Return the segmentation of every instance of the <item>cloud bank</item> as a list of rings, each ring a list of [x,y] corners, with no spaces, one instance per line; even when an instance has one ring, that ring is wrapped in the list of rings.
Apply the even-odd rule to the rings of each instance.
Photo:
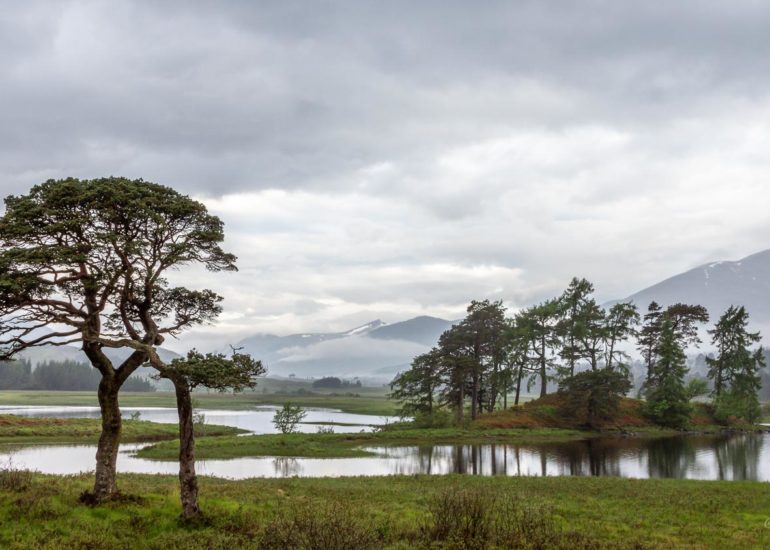
[[[701,262],[741,257],[768,247],[770,107],[768,62],[770,5],[755,1],[642,4],[635,2],[460,2],[118,2],[22,2],[4,8],[0,27],[0,193],[17,194],[50,177],[122,175],[164,183],[201,199],[226,222],[229,248],[239,256],[240,273],[214,276],[193,270],[175,275],[186,284],[214,287],[227,298],[219,325],[198,330],[176,345],[208,347],[248,333],[346,329],[376,317],[394,321],[423,313],[457,319],[471,298],[503,299],[513,309],[559,292],[574,274],[593,279],[603,300],[623,296]]]

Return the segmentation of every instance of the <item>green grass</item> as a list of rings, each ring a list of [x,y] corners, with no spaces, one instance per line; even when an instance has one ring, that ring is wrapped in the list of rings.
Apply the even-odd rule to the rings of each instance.
[[[97,419],[73,418],[63,419],[36,417],[24,417],[9,415],[0,415],[0,444],[88,443],[97,443],[101,430],[101,421]],[[136,420],[124,420],[122,428],[122,442],[147,442],[173,439],[178,437],[178,425]],[[206,424],[203,431],[196,430],[199,436],[222,436],[243,433],[240,429],[229,427]]]
[[[193,397],[197,408],[204,409],[219,409],[242,410],[262,405],[281,405],[288,401],[299,406],[338,409],[348,413],[378,415],[395,415],[398,404],[387,399],[383,390],[376,388],[362,388],[350,394],[319,393],[313,394],[244,392],[239,394],[205,393],[195,393]],[[43,405],[70,406],[98,406],[96,392],[44,391],[0,391],[0,405],[38,406]],[[154,392],[150,393],[128,392],[120,392],[120,404],[124,407],[176,407],[175,395],[171,392]]]
[[[470,444],[559,441],[586,437],[586,433],[574,430],[544,429],[494,429],[434,428],[430,429],[394,429],[371,433],[335,434],[274,434],[232,437],[211,437],[199,440],[196,444],[196,457],[203,459],[221,459],[241,457],[278,456],[325,458],[336,458],[373,456],[360,447],[385,446],[460,444]],[[164,441],[142,449],[138,453],[138,457],[160,460],[175,460],[178,455],[178,441]]]
[[[770,531],[764,525],[770,511],[770,494],[765,483],[674,480],[633,480],[613,478],[520,478],[457,476],[409,476],[325,479],[258,479],[235,481],[201,478],[201,503],[207,518],[195,526],[180,525],[177,480],[170,476],[125,475],[118,478],[121,491],[135,497],[93,508],[80,504],[77,497],[92,484],[91,476],[33,476],[23,488],[5,484],[0,475],[0,546],[6,548],[193,548],[258,548],[262,537],[284,524],[294,509],[307,509],[328,523],[307,524],[308,519],[288,524],[298,531],[313,527],[317,536],[329,535],[328,530],[344,529],[350,521],[366,535],[371,547],[398,548],[428,547],[424,537],[431,521],[430,506],[439,494],[454,489],[495,497],[511,497],[543,510],[544,517],[560,531],[567,542],[588,541],[595,548],[770,548]],[[342,522],[335,523],[330,511],[343,512]]]

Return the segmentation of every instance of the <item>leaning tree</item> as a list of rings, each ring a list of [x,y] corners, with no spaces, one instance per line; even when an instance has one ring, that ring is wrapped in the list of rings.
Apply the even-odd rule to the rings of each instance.
[[[6,197],[6,212],[0,219],[0,346],[3,358],[11,358],[22,350],[36,346],[78,344],[102,377],[97,391],[102,417],[102,432],[98,443],[93,499],[103,502],[116,492],[116,461],[122,425],[118,399],[119,390],[131,374],[148,361],[151,352],[163,343],[164,339],[194,325],[211,321],[219,312],[221,298],[210,290],[194,290],[172,286],[164,275],[184,265],[200,264],[213,271],[235,270],[235,256],[222,251],[223,225],[220,219],[208,213],[204,205],[165,186],[139,180],[112,177],[90,180],[67,179],[47,181],[32,188],[27,195]],[[129,357],[116,362],[109,349],[129,348]]]
[[[192,520],[200,514],[198,499],[198,486],[195,468],[195,449],[193,407],[191,394],[195,388],[202,387],[216,390],[221,392],[230,391],[237,392],[257,386],[255,378],[264,374],[266,370],[260,361],[252,359],[250,355],[235,350],[230,358],[216,352],[203,354],[194,350],[190,351],[185,358],[177,358],[168,363],[164,362],[154,348],[150,347],[148,351],[150,364],[158,371],[158,378],[170,379],[175,389],[179,422],[179,473],[182,516],[185,520]]]

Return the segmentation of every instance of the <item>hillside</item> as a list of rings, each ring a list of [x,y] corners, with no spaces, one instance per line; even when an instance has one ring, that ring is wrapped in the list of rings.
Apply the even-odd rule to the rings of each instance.
[[[731,305],[744,305],[749,312],[754,323],[763,326],[770,326],[770,250],[766,250],[736,261],[720,261],[702,265],[664,280],[627,297],[625,301],[633,301],[641,310],[645,310],[651,301],[656,301],[664,307],[677,302],[700,304],[707,308],[712,319],[715,319]]]

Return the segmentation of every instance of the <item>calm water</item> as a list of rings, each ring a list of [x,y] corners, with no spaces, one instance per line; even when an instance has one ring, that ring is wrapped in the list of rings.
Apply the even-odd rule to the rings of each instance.
[[[269,457],[222,460],[199,460],[197,465],[199,474],[239,479],[251,477],[326,477],[407,474],[441,474],[554,476],[558,475],[595,476],[613,476],[639,478],[673,478],[770,481],[770,434],[734,434],[709,436],[689,436],[658,438],[604,438],[567,442],[518,445],[448,445],[426,447],[401,447],[367,448],[378,455],[374,457],[342,459],[274,458]],[[56,474],[70,474],[93,470],[95,446],[91,445],[27,446],[16,449],[0,446],[0,463]],[[145,444],[121,445],[118,468],[122,472],[177,474],[176,462],[151,461],[135,457],[133,453]]]
[[[278,407],[264,406],[249,410],[201,410],[205,418],[205,423],[237,427],[257,434],[278,433],[271,421]],[[399,420],[395,417],[377,416],[345,413],[331,409],[318,409],[306,408],[307,414],[303,422],[335,422],[349,424],[349,426],[334,426],[334,431],[340,433],[348,433],[373,430],[372,425],[379,425]],[[35,406],[31,407],[9,406],[0,406],[0,414],[10,414],[24,416],[67,418],[100,418],[99,407],[58,406]],[[144,407],[120,407],[124,418],[129,418],[132,413],[140,412],[140,420],[164,423],[178,423],[178,418],[176,408]],[[298,429],[304,432],[316,432],[319,426],[312,424],[299,424]]]

